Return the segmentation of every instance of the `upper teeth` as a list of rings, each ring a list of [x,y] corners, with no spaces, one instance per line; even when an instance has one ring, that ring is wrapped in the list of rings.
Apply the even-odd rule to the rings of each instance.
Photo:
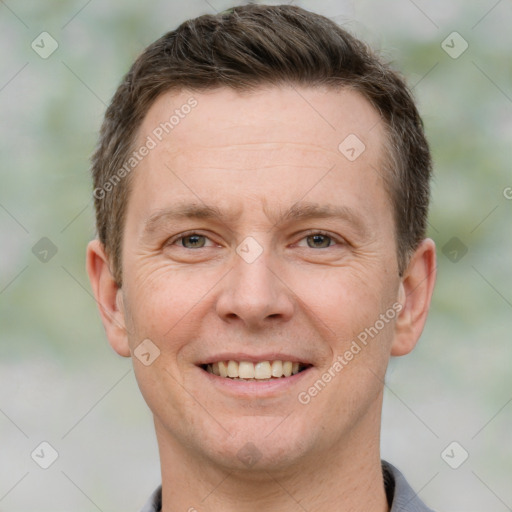
[[[299,363],[295,362],[278,360],[274,361],[263,361],[255,363],[247,361],[237,361],[229,360],[207,365],[207,371],[218,376],[224,377],[248,379],[269,379],[273,377],[278,378],[283,376],[288,377],[299,372]]]

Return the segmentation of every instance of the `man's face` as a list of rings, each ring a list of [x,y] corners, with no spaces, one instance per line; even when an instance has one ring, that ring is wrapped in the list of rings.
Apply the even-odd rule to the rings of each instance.
[[[250,458],[261,466],[274,468],[347,449],[349,442],[371,435],[377,444],[382,383],[394,338],[396,305],[400,294],[392,207],[381,176],[386,139],[377,112],[357,92],[298,88],[274,88],[241,95],[227,88],[201,93],[165,93],[152,105],[140,129],[137,147],[151,137],[158,143],[134,170],[123,241],[121,304],[132,354],[143,340],[151,340],[161,353],[147,366],[134,357],[135,373],[142,392],[153,413],[160,442],[185,450],[196,457],[230,467],[246,467]],[[287,377],[264,379],[236,379],[207,372],[230,359],[230,375],[281,374],[278,361],[299,363],[300,372]],[[198,104],[159,142],[153,131],[193,96]]]

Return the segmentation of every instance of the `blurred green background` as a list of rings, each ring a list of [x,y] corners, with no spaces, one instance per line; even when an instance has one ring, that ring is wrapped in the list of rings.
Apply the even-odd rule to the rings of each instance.
[[[84,268],[85,245],[95,235],[88,164],[105,108],[122,76],[145,46],[187,18],[223,10],[239,3],[227,1],[49,1],[0,0],[0,76],[1,140],[0,232],[2,236],[0,282],[0,511],[138,510],[159,481],[159,462],[150,415],[138,391],[129,360],[116,356],[108,346]],[[511,338],[512,318],[512,143],[512,4],[508,1],[444,1],[398,0],[389,2],[295,1],[298,5],[328,16],[374,46],[405,75],[417,98],[436,162],[429,234],[438,246],[438,279],[429,321],[417,349],[408,357],[390,363],[385,396],[382,439],[382,456],[399,467],[429,506],[446,511],[503,511],[512,509],[512,440],[510,435],[512,414]],[[50,442],[60,456],[46,471],[36,465],[30,455],[42,441]],[[450,468],[441,455],[454,440],[470,457],[457,469]],[[43,59],[31,46],[46,31],[59,44],[55,52]],[[44,258],[38,251],[38,242],[50,251]],[[51,50],[49,38],[44,49],[36,47],[40,53]]]

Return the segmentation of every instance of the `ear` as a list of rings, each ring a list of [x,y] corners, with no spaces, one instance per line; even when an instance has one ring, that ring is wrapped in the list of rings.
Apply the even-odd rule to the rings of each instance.
[[[129,357],[130,352],[125,324],[125,318],[122,300],[121,290],[115,281],[110,269],[108,257],[105,251],[102,243],[98,240],[93,240],[87,245],[86,264],[86,268],[96,301],[98,305],[101,318],[110,344],[115,351],[122,356]]]
[[[399,301],[403,307],[398,316],[395,326],[395,337],[391,347],[391,356],[399,356],[407,354],[413,350],[423,330],[430,304],[436,277],[436,262],[435,243],[430,239],[426,239],[421,242],[411,258],[407,268],[404,273],[400,284]]]

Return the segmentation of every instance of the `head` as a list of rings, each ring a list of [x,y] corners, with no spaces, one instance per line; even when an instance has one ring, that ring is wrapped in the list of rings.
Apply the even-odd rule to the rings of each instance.
[[[132,356],[140,388],[154,414],[160,441],[227,466],[243,465],[243,447],[255,446],[262,464],[282,465],[342,446],[350,436],[374,436],[378,427],[383,379],[389,356],[409,353],[422,332],[435,277],[434,242],[425,239],[431,160],[420,117],[403,79],[359,41],[327,18],[290,6],[273,7],[249,5],[188,21],[150,45],[127,72],[106,113],[92,167],[98,236],[88,249],[88,270],[110,342],[119,354]],[[242,383],[211,374],[223,360],[242,361],[247,372],[279,371],[277,361],[289,361],[298,374],[272,381]],[[251,363],[270,360],[271,366]]]
[[[147,48],[132,66],[117,90],[105,115],[98,147],[92,159],[92,168],[98,237],[109,255],[112,270],[118,284],[122,283],[121,255],[125,217],[134,170],[139,161],[127,166],[137,148],[135,143],[142,121],[157,97],[166,92],[186,90],[203,91],[226,88],[241,92],[255,90],[262,86],[291,84],[296,86],[340,88],[356,91],[368,101],[378,113],[382,127],[386,132],[386,142],[379,169],[393,205],[399,270],[403,271],[410,255],[425,236],[428,210],[431,159],[421,120],[412,97],[400,75],[378,59],[367,46],[327,18],[292,6],[271,7],[248,5],[214,16],[207,15],[185,22],[175,30],[166,34]],[[172,123],[159,134],[166,135],[172,128]]]

